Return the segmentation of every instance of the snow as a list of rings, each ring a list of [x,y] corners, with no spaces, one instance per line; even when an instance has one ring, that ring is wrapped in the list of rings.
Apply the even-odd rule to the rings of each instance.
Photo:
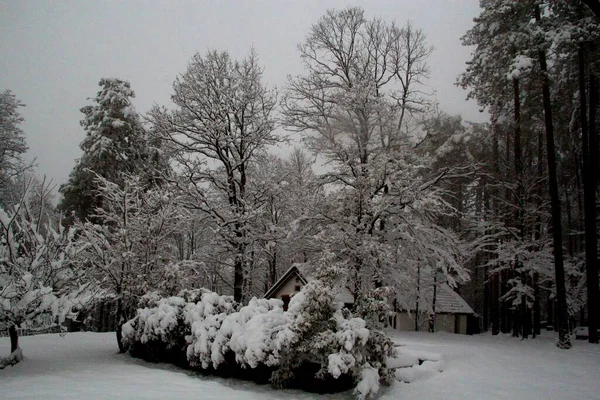
[[[547,332],[537,339],[521,340],[505,335],[494,337],[490,335],[465,336],[444,333],[430,334],[423,332],[390,332],[401,354],[395,363],[408,365],[399,374],[407,383],[395,382],[390,388],[381,388],[379,399],[492,399],[600,399],[600,346],[574,340],[574,348],[560,351],[554,344],[556,336]],[[65,337],[55,334],[21,337],[20,342],[25,358],[17,365],[0,371],[0,398],[5,399],[162,399],[261,399],[317,399],[323,396],[291,390],[276,390],[267,385],[262,386],[248,382],[200,375],[168,365],[148,363],[125,354],[118,354],[114,333],[68,333]],[[330,399],[347,399],[355,397],[350,392],[326,396]],[[9,347],[9,338],[0,338],[0,348],[4,353]],[[365,389],[369,384],[368,376],[363,376]],[[418,359],[425,360],[421,365],[414,365]]]
[[[571,350],[562,350],[555,347],[556,337],[554,333],[542,332],[542,336],[535,339],[523,340],[513,338],[508,335],[492,336],[488,334],[471,336],[442,333],[431,334],[423,332],[393,332],[389,332],[397,346],[401,356],[411,356],[431,360],[418,367],[412,367],[406,378],[414,378],[411,383],[398,383],[384,393],[381,399],[455,399],[484,399],[488,400],[503,399],[519,400],[532,399],[600,399],[600,382],[597,378],[600,374],[600,346],[577,340]]]
[[[267,385],[262,386],[248,382],[200,375],[165,364],[154,364],[133,358],[127,354],[119,354],[114,333],[91,333],[68,333],[65,337],[55,334],[21,337],[20,342],[25,359],[15,366],[0,370],[0,399],[6,400],[19,399],[39,399],[50,400],[87,399],[110,400],[125,399],[132,400],[139,399],[218,400],[229,399],[252,400],[279,399],[315,399],[319,396],[294,390],[276,390]],[[0,338],[0,350],[9,349],[9,338]],[[329,397],[337,399],[349,398],[346,394]]]

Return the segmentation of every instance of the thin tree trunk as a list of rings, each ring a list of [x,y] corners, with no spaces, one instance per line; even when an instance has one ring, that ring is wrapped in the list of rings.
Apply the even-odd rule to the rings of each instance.
[[[533,338],[541,334],[540,321],[540,302],[539,277],[538,272],[535,272],[533,278],[534,299],[533,310]]]
[[[119,349],[119,352],[123,353],[127,350],[123,342],[122,333],[122,327],[124,323],[123,303],[122,294],[118,292],[116,316],[116,336]]]
[[[484,286],[483,309],[483,332],[487,332],[489,328],[490,320],[490,291],[491,287],[490,282],[490,277],[488,277],[488,266],[484,266]]]
[[[498,335],[500,332],[500,319],[499,298],[499,274],[497,273],[490,276],[489,277],[491,289],[491,304],[490,311],[492,330],[492,335]],[[493,173],[497,183],[500,178],[499,161],[499,137],[496,123],[497,119],[493,113],[492,118],[493,140]],[[493,208],[494,217],[497,218],[499,214],[499,195],[496,183],[493,189]]]
[[[430,315],[429,324],[429,332],[434,333],[435,331],[436,308],[437,294],[437,274],[435,274],[434,277],[433,297],[432,302],[432,314]]]
[[[593,154],[597,146],[595,142],[596,130],[596,108],[598,104],[597,81],[594,69],[590,70],[589,81],[590,96],[589,119],[589,131],[586,116],[585,69],[585,56],[583,47],[579,48],[579,75],[580,109],[582,137],[583,172],[585,240],[586,274],[587,282],[587,298],[589,343],[598,343],[598,284],[597,236],[596,227],[596,162],[597,154]]]
[[[556,152],[554,142],[554,135],[548,71],[547,70],[546,55],[544,50],[540,50],[538,54],[542,76],[542,88],[546,135],[547,155],[549,178],[549,187],[551,202],[552,227],[554,251],[555,273],[555,283],[556,285],[559,326],[559,339],[557,344],[558,348],[567,349],[571,348],[571,344],[568,329],[568,313],[566,296],[565,275],[563,260],[563,251],[562,246],[563,242],[562,233],[561,208],[558,186],[556,159]],[[536,4],[535,11],[537,21],[541,23],[540,7]]]
[[[417,266],[417,289],[415,307],[415,331],[419,331],[419,310],[420,290],[420,263],[418,263]]]

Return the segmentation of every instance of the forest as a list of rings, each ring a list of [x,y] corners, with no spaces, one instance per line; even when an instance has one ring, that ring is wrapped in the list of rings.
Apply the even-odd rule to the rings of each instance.
[[[192,340],[186,354],[191,365],[217,365],[216,355],[235,350],[233,338],[245,329],[261,340],[263,354],[238,337],[237,361],[245,365],[280,366],[271,379],[284,385],[308,353],[317,359],[322,348],[350,345],[347,351],[329,350],[328,373],[336,378],[348,372],[356,380],[360,399],[376,393],[372,380],[389,381],[385,357],[393,355],[384,334],[372,336],[387,325],[387,315],[398,310],[414,310],[415,325],[424,324],[435,331],[436,289],[447,283],[477,312],[476,331],[534,339],[544,331],[558,331],[557,347],[569,350],[575,327],[587,326],[589,343],[598,343],[600,307],[598,267],[598,195],[600,164],[598,140],[600,5],[597,1],[480,0],[480,12],[461,40],[473,53],[455,84],[489,116],[489,122],[475,123],[444,111],[426,87],[431,52],[426,33],[410,22],[401,25],[386,17],[368,17],[360,7],[331,10],[306,29],[305,40],[297,46],[303,73],[288,77],[285,87],[274,88],[264,83],[263,72],[268,69],[254,48],[238,60],[222,49],[194,54],[173,83],[170,104],[156,105],[146,114],[136,112],[134,88],[123,78],[101,78],[98,90],[81,109],[81,152],[66,182],[58,187],[37,174],[24,157],[28,149],[20,111],[24,105],[10,89],[0,92],[0,328],[11,334],[11,356],[18,350],[17,329],[42,329],[70,322],[94,330],[115,330],[120,351],[137,342],[137,353],[176,357],[147,346],[143,335],[150,330],[168,342],[186,341],[174,331],[160,336],[158,325],[175,330],[187,315]],[[292,265],[317,278],[290,307],[291,317],[283,317],[278,305],[261,297]],[[344,286],[359,300],[352,315],[329,309],[334,291]],[[179,318],[162,324],[153,319],[151,308]],[[315,317],[330,321],[327,328],[306,328],[305,321]],[[386,348],[366,351],[364,358],[354,353],[359,343]],[[338,338],[311,342],[324,329],[335,332]],[[277,337],[269,338],[261,323],[280,329]],[[299,347],[287,355],[276,350],[294,343]],[[211,355],[201,348],[204,340],[214,341]]]

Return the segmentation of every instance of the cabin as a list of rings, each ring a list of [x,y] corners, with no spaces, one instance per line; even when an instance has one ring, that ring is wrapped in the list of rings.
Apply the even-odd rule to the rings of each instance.
[[[472,309],[461,296],[456,293],[447,283],[437,285],[436,296],[436,306],[435,331],[443,331],[452,333],[467,334],[467,320],[475,314]],[[303,276],[296,266],[292,266],[280,278],[263,296],[268,299],[275,298],[282,300],[284,304],[284,310],[287,310],[291,297],[301,291],[302,287],[309,282],[310,278]],[[429,327],[429,317],[426,313],[420,312],[418,322],[414,321],[417,307],[413,305],[407,309],[398,308],[390,320],[390,327],[403,331],[427,331]],[[345,287],[336,297],[336,301],[343,304],[350,309],[355,301],[355,297],[349,289]]]
[[[291,297],[302,289],[311,279],[303,276],[296,266],[291,266],[280,278],[265,294],[264,297],[268,299],[275,298],[282,300],[284,304],[284,310],[287,310]],[[335,299],[337,302],[341,303],[350,308],[354,303],[355,300],[353,295],[348,288],[344,287]]]
[[[441,331],[460,334],[467,334],[469,331],[468,326],[468,322],[475,314],[473,310],[464,299],[447,284],[445,283],[437,285],[436,296],[435,332]],[[416,319],[417,309],[416,304],[411,304],[408,309],[400,307],[396,311],[394,317],[390,323],[395,329],[403,331],[429,331],[429,314],[420,311],[418,320]],[[429,292],[427,298],[434,298]],[[421,305],[421,309],[426,308]]]

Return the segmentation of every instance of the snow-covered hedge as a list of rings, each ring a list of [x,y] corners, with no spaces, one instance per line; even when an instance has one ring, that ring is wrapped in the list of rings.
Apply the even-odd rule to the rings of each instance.
[[[122,328],[123,341],[129,348],[132,355],[151,361],[165,362],[172,362],[180,365],[186,363],[185,350],[187,346],[186,338],[191,331],[185,321],[185,310],[193,305],[180,296],[174,296],[157,300],[150,297],[143,299],[154,306],[138,309],[136,317],[124,324]]]
[[[236,303],[231,296],[222,296],[206,290],[184,292],[180,296],[157,299],[155,295],[144,297],[136,317],[123,325],[123,336],[133,355],[152,361],[175,362],[183,356],[190,368],[224,375],[241,377],[263,381],[265,376],[276,386],[322,391],[347,390],[354,386],[357,397],[363,399],[376,393],[380,384],[390,384],[395,371],[387,366],[387,359],[394,355],[394,345],[382,332],[375,329],[362,318],[353,317],[350,312],[334,302],[336,290],[322,280],[313,280],[291,299],[288,311],[284,311],[282,301],[252,298],[246,307]]]

